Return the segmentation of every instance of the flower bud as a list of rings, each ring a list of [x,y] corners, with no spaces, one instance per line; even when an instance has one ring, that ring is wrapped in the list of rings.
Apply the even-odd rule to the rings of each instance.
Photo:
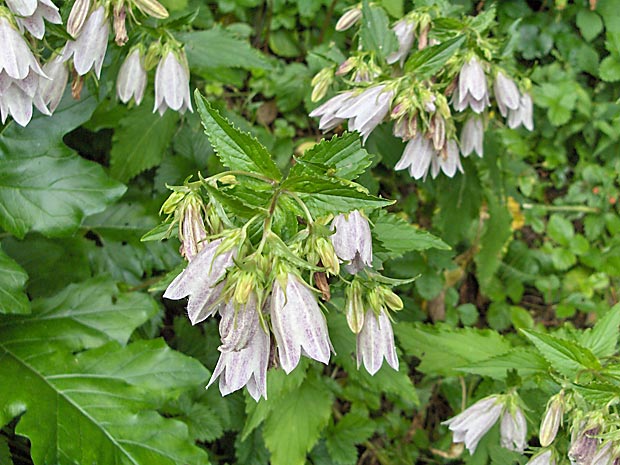
[[[133,0],[134,3],[143,14],[150,16],[156,19],[165,19],[170,15],[164,6],[156,0]]]
[[[390,289],[384,286],[379,287],[379,291],[384,302],[387,307],[394,311],[402,310],[403,306],[404,306],[401,298]]]
[[[182,216],[179,225],[179,238],[181,241],[181,254],[190,261],[203,249],[206,244],[206,231],[202,214],[203,208],[202,200],[195,194],[191,194],[187,196],[185,205],[182,208]]]
[[[356,8],[351,9],[346,12],[341,16],[336,25],[335,30],[341,32],[347,30],[359,21],[362,16],[362,12],[360,8],[356,6]]]
[[[324,68],[319,72],[315,75],[311,83],[313,89],[311,97],[311,101],[315,102],[322,99],[326,93],[333,81],[333,70],[330,68]]]
[[[556,461],[552,450],[548,449],[540,453],[535,455],[528,461],[526,465],[555,465]]]
[[[327,272],[333,275],[337,275],[340,271],[339,264],[339,260],[336,254],[333,246],[330,241],[323,237],[318,237],[316,240],[315,245],[318,255],[321,261]]]
[[[246,271],[241,271],[236,278],[235,287],[233,295],[233,303],[240,305],[245,305],[248,301],[251,295],[253,295],[256,287],[256,277],[255,273],[250,272]]]
[[[562,391],[560,393],[552,397],[549,401],[540,426],[539,439],[541,446],[546,447],[550,445],[554,440],[556,436],[563,418],[564,402],[564,395]]]
[[[160,214],[162,213],[168,215],[174,213],[178,205],[184,198],[186,194],[183,192],[178,191],[174,191],[163,204],[160,210]]]
[[[125,7],[122,3],[114,6],[113,12],[113,25],[115,33],[115,41],[118,46],[122,46],[128,41],[128,37],[126,27],[126,11]]]
[[[596,436],[600,433],[600,428],[598,426],[588,427],[573,435],[576,437],[571,441],[571,445],[569,450],[568,455],[572,463],[579,465],[589,465],[596,452],[600,441]]]
[[[345,290],[346,298],[345,310],[346,314],[346,319],[350,329],[354,334],[358,334],[362,329],[364,322],[364,313],[365,315],[362,296],[362,285],[358,280],[354,279],[351,285]]]
[[[335,73],[336,76],[342,76],[347,74],[356,67],[356,62],[357,60],[352,57],[348,57],[345,61],[341,63]]]
[[[80,33],[90,10],[91,0],[76,0],[71,9],[67,23],[67,31],[72,37],[76,38]]]

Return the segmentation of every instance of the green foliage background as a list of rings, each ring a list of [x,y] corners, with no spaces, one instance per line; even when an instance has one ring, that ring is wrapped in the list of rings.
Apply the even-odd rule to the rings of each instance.
[[[355,340],[340,312],[344,298],[336,294],[328,305],[327,319],[336,354],[327,368],[306,360],[290,375],[270,370],[268,399],[255,403],[244,391],[222,398],[215,387],[203,390],[217,359],[218,333],[214,320],[192,328],[186,317],[183,302],[162,301],[161,292],[182,267],[178,241],[140,242],[140,238],[159,223],[158,210],[168,194],[166,184],[176,185],[195,172],[211,175],[224,169],[203,131],[198,113],[207,111],[196,101],[197,114],[152,114],[148,99],[138,108],[122,107],[114,97],[114,80],[122,57],[109,51],[100,86],[91,85],[76,102],[68,94],[53,117],[36,116],[25,130],[9,121],[0,132],[0,463],[69,464],[325,464],[445,462],[459,457],[472,464],[524,462],[524,457],[497,446],[497,430],[492,430],[473,457],[450,446],[452,436],[440,422],[461,410],[462,385],[474,399],[518,385],[526,393],[530,431],[534,434],[552,386],[540,380],[551,371],[570,380],[585,371],[605,376],[614,389],[603,390],[581,378],[581,387],[591,401],[609,401],[620,395],[617,366],[608,362],[615,353],[620,310],[614,308],[620,273],[620,219],[618,212],[620,113],[620,10],[613,0],[557,2],[510,0],[496,3],[500,31],[509,32],[520,69],[533,83],[536,129],[530,133],[490,125],[483,160],[464,160],[465,175],[418,182],[393,169],[403,149],[386,124],[374,130],[365,147],[373,160],[354,172],[342,171],[338,176],[358,178],[371,194],[398,201],[387,214],[372,215],[375,258],[385,266],[385,274],[396,278],[421,277],[397,289],[405,304],[395,326],[401,370],[384,367],[373,377],[354,365]],[[217,1],[167,0],[173,21],[189,23],[179,38],[185,43],[194,86],[236,126],[251,133],[273,154],[275,165],[250,168],[289,171],[291,156],[321,137],[309,116],[312,76],[328,63],[344,61],[353,33],[334,33],[335,22],[351,2],[326,0]],[[363,42],[376,47],[378,31],[415,6],[442,2],[381,0],[387,14],[361,33]],[[486,2],[443,2],[459,13],[476,13]],[[341,149],[361,153],[356,135],[344,135]],[[291,174],[309,174],[297,163]]]

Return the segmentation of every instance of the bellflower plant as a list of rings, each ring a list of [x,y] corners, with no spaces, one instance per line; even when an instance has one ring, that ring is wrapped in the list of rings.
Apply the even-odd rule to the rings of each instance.
[[[483,157],[484,132],[484,126],[482,118],[476,115],[473,115],[468,118],[463,126],[460,139],[461,149],[461,153],[465,158],[475,151],[479,157]]]
[[[100,75],[108,43],[109,29],[109,25],[107,21],[104,7],[100,6],[91,13],[86,20],[83,27],[75,40],[68,41],[62,53],[63,59],[67,61],[73,58],[73,64],[78,75],[83,76],[93,69],[98,79]]]
[[[384,358],[394,370],[398,370],[399,364],[395,349],[394,338],[391,322],[384,308],[380,308],[377,315],[372,309],[368,309],[364,317],[364,322],[360,332],[357,335],[357,364],[358,368],[363,364],[368,372],[373,375],[380,369]]]
[[[527,444],[527,426],[525,417],[522,411],[518,406],[508,404],[502,416],[500,424],[500,441],[502,446],[508,449],[521,453],[524,451]]]
[[[140,105],[143,98],[147,82],[147,73],[145,68],[144,61],[140,48],[134,48],[127,56],[120,68],[117,79],[116,88],[118,98],[124,103],[128,103],[133,96],[136,105]]]
[[[458,83],[455,89],[452,102],[455,109],[460,112],[464,111],[468,107],[472,109],[475,113],[480,114],[484,109],[490,105],[486,76],[482,65],[476,56],[472,56],[463,66],[459,74]]]
[[[40,40],[45,36],[45,25],[44,20],[54,24],[61,24],[62,20],[58,8],[51,0],[6,0],[7,6],[17,15],[16,22],[21,30],[25,29],[29,32],[36,38]]]
[[[415,23],[411,20],[404,18],[396,23],[393,28],[393,30],[397,38],[399,46],[398,50],[387,56],[386,60],[388,64],[399,62],[401,67],[402,67],[413,45],[414,39]]]
[[[155,77],[155,101],[154,112],[158,111],[161,116],[168,108],[183,113],[187,110],[193,112],[189,91],[189,73],[184,52],[168,50],[164,53],[157,67]]]
[[[45,105],[47,105],[51,113],[55,111],[59,104],[64,94],[68,82],[69,72],[66,65],[60,56],[57,56],[43,65],[43,70],[48,78],[41,77],[39,83],[41,96]]]
[[[347,270],[352,274],[357,273],[366,267],[372,267],[372,238],[370,228],[368,221],[360,211],[355,210],[347,215],[341,214],[335,217],[331,226],[335,232],[330,238],[337,256],[342,261],[348,262],[346,266]]]

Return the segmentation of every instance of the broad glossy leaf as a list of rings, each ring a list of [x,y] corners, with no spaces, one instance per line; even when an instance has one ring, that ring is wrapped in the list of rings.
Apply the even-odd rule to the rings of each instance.
[[[222,117],[197,90],[194,95],[197,108],[212,146],[224,164],[232,170],[240,170],[263,175],[270,179],[278,180],[282,177],[280,172],[266,148],[250,135],[235,128],[226,118]]]
[[[0,248],[0,313],[19,314],[30,313],[30,303],[24,291],[25,285],[28,279],[28,276],[24,269],[20,266]]]
[[[459,49],[465,40],[465,35],[460,35],[436,45],[428,47],[413,53],[407,61],[405,67],[406,71],[415,73],[417,78],[421,78],[432,75],[439,71],[445,64]]]
[[[30,230],[38,231],[48,236],[60,236],[69,234],[77,228],[85,216],[100,212],[123,194],[125,187],[107,176],[100,165],[86,160],[78,156],[64,144],[62,138],[64,134],[89,119],[97,103],[92,96],[77,102],[67,98],[52,118],[37,114],[26,129],[10,122],[0,134],[0,226],[21,239]]]
[[[372,156],[362,147],[358,134],[348,133],[341,136],[335,136],[330,140],[323,140],[318,144],[308,150],[301,156],[296,158],[296,164],[291,168],[289,176],[310,175],[316,173],[351,180],[356,178],[369,167],[372,162]]]
[[[172,111],[167,111],[161,116],[157,113],[152,113],[152,99],[147,99],[141,105],[128,112],[119,122],[114,132],[113,143],[110,155],[110,174],[124,183],[143,171],[158,165],[161,161],[168,147],[177,128],[178,114]]]

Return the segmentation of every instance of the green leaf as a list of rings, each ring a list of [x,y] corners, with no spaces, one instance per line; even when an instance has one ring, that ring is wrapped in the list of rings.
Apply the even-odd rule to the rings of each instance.
[[[371,437],[374,432],[376,427],[373,421],[369,417],[367,413],[358,411],[353,411],[343,416],[336,425],[328,428],[326,432],[326,445],[330,455],[336,464],[345,465],[354,465],[358,459],[358,452],[356,446]]]
[[[24,269],[20,266],[0,249],[0,313],[19,314],[30,313],[30,303],[24,291],[28,276]]]
[[[599,69],[599,74],[602,80],[606,82],[616,82],[620,80],[620,61],[613,56],[607,56],[601,61]]]
[[[301,156],[296,158],[296,163],[290,170],[289,177],[308,175],[315,173],[351,180],[355,179],[369,167],[372,162],[372,156],[362,147],[358,134],[347,133],[341,136],[335,136],[330,140],[324,140],[307,151]]]
[[[222,117],[197,90],[194,95],[196,104],[204,126],[212,146],[224,164],[232,170],[238,170],[251,172],[263,175],[274,180],[278,180],[282,177],[280,172],[266,148],[250,135],[240,131],[232,126],[229,121]]]
[[[302,176],[286,179],[281,186],[283,190],[294,192],[300,197],[315,217],[348,212],[358,209],[376,209],[395,203],[369,194],[358,184],[333,178],[320,177],[316,176]]]
[[[501,380],[505,379],[508,371],[516,370],[521,376],[525,376],[547,371],[549,366],[545,359],[541,356],[532,348],[526,348],[520,347],[513,349],[506,353],[491,357],[487,359],[477,361],[469,366],[459,367],[459,371],[485,376]]]
[[[409,251],[419,251],[434,248],[442,250],[450,250],[450,246],[437,237],[410,224],[398,216],[381,210],[377,216],[372,218],[373,227],[372,230],[373,235],[390,254],[392,258],[398,257]]]
[[[381,5],[387,12],[391,16],[395,18],[401,18],[404,14],[404,9],[403,0],[381,0]]]
[[[603,22],[600,16],[595,12],[582,8],[577,12],[576,21],[577,25],[584,39],[589,42],[598,36],[603,31]]]
[[[618,337],[618,329],[620,325],[620,304],[616,304],[596,323],[594,327],[583,332],[579,342],[586,348],[592,351],[595,356],[602,358],[611,356],[616,352],[616,348]]]
[[[8,445],[8,441],[6,436],[0,436],[0,465],[13,465],[14,463],[12,459],[11,452]]]
[[[363,0],[362,5],[362,20],[360,36],[361,42],[364,48],[369,51],[373,51],[381,57],[385,57],[398,49],[398,44],[395,34],[389,27],[389,19],[382,7],[370,6],[368,0]]]
[[[543,333],[539,333],[527,330],[521,330],[536,347],[544,358],[558,371],[569,378],[574,377],[579,370],[586,369],[601,370],[601,364],[595,355],[588,349],[574,342]]]
[[[167,111],[161,116],[157,113],[152,113],[152,99],[147,99],[141,105],[128,112],[120,121],[114,132],[112,148],[110,154],[110,171],[111,175],[123,182],[127,182],[138,174],[160,163],[168,147],[177,128],[178,114],[172,111]]]
[[[415,73],[416,77],[420,79],[433,75],[443,68],[447,61],[457,52],[465,40],[465,35],[460,35],[442,43],[419,50],[411,54],[405,65],[405,71]]]
[[[52,117],[36,115],[26,129],[9,122],[0,135],[0,226],[21,239],[28,231],[35,230],[51,237],[67,235],[76,230],[85,216],[99,212],[119,198],[125,192],[125,187],[107,176],[100,165],[81,158],[65,145],[62,139],[63,135],[89,119],[96,105],[93,96],[77,102],[65,97],[63,104]]]
[[[270,69],[271,65],[266,57],[246,41],[238,38],[230,32],[218,27],[205,30],[182,33],[178,35],[179,40],[185,44],[185,49],[190,67],[194,71],[200,72],[206,69],[221,68]]]
[[[115,284],[102,278],[97,278],[82,283],[71,285],[53,297],[34,300],[32,304],[32,311],[31,315],[7,316],[0,319],[0,342],[7,347],[25,339],[28,347],[38,347],[41,352],[47,346],[56,348],[61,345],[72,350],[97,347],[110,341],[116,341],[122,344],[126,343],[134,329],[148,320],[158,309],[156,303],[148,295],[136,293],[120,293]]]
[[[559,214],[553,214],[549,219],[547,226],[547,234],[555,241],[559,244],[567,247],[574,236],[574,228],[571,222],[567,220]]]
[[[271,411],[265,422],[263,435],[267,447],[271,453],[271,464],[276,465],[304,465],[306,461],[306,455],[318,441],[321,432],[326,425],[331,415],[333,396],[324,383],[319,380],[315,375],[306,379],[297,390],[292,391],[278,400],[278,407]]]
[[[512,346],[500,335],[496,331],[470,328],[453,328],[441,325],[436,327],[417,325],[403,322],[395,326],[394,330],[401,345],[405,350],[407,354],[413,355],[421,359],[421,364],[416,368],[424,373],[448,376],[454,376],[460,372],[460,367],[468,367],[478,362],[508,352]]]

